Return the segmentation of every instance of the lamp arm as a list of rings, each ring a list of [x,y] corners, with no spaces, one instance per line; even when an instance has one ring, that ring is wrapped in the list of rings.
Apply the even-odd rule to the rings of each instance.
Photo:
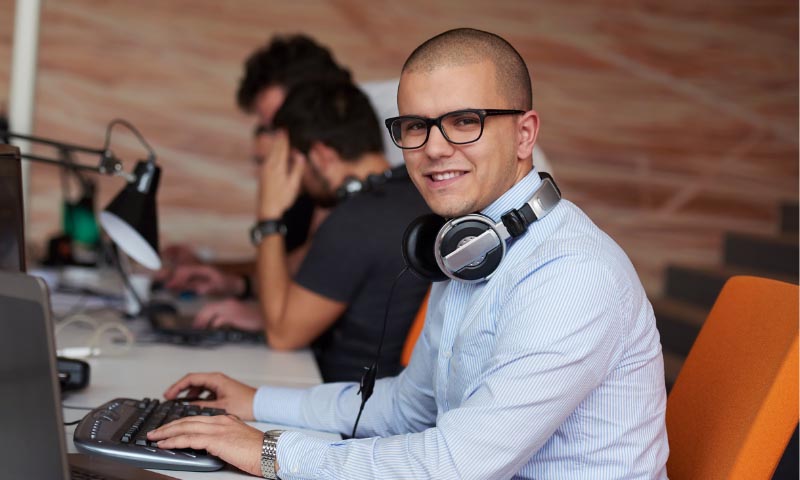
[[[81,145],[71,144],[37,136],[19,134],[6,130],[3,131],[0,131],[0,138],[15,138],[32,142],[51,146],[59,149],[60,150],[72,151],[99,155],[104,155],[106,150],[82,146]]]
[[[62,152],[76,152],[96,155],[100,157],[99,163],[95,166],[66,162],[62,159],[57,159],[26,153],[21,153],[21,157],[33,161],[55,165],[65,168],[76,170],[91,171],[97,173],[122,177],[129,183],[135,181],[135,176],[124,172],[122,164],[116,157],[110,149],[102,149],[87,147],[80,145],[66,143],[42,137],[20,134],[5,130],[0,130],[0,139],[8,138],[12,138],[24,140],[35,143],[47,145],[58,149]]]

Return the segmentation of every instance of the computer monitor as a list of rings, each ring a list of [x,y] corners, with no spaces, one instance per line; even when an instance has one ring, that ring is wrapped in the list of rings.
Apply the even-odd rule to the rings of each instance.
[[[24,235],[24,222],[20,155],[19,148],[6,144],[0,144],[0,271],[25,272]]]

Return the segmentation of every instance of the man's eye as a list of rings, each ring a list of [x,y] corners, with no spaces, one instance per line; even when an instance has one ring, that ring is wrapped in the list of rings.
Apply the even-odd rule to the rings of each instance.
[[[460,116],[453,119],[453,124],[458,127],[465,127],[472,126],[480,124],[479,118],[474,116],[468,115]]]
[[[412,132],[426,129],[426,125],[425,122],[417,121],[413,121],[415,122],[410,122],[406,124],[404,130]]]

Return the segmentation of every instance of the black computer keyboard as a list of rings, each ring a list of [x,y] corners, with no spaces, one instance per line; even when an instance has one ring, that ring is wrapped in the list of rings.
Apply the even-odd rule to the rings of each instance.
[[[158,400],[146,398],[141,400],[118,398],[94,409],[82,419],[75,430],[73,438],[76,448],[83,453],[111,457],[142,468],[194,471],[212,471],[220,469],[224,464],[221,460],[202,451],[186,449],[182,450],[173,450],[159,449],[155,443],[147,440],[146,434],[161,425],[186,416],[201,415],[217,415],[226,413],[223,409],[204,408],[176,401],[159,402]]]

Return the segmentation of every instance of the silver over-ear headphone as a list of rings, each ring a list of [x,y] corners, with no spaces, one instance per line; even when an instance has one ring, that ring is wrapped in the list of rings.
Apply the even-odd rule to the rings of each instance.
[[[561,198],[559,189],[548,174],[541,173],[542,183],[522,207],[508,211],[501,216],[501,221],[496,223],[487,216],[480,214],[471,214],[446,221],[437,215],[426,215],[415,220],[406,230],[403,241],[403,254],[409,268],[421,277],[433,281],[451,279],[470,282],[476,282],[489,279],[506,254],[506,241],[524,234],[530,224],[544,217],[557,205]]]

